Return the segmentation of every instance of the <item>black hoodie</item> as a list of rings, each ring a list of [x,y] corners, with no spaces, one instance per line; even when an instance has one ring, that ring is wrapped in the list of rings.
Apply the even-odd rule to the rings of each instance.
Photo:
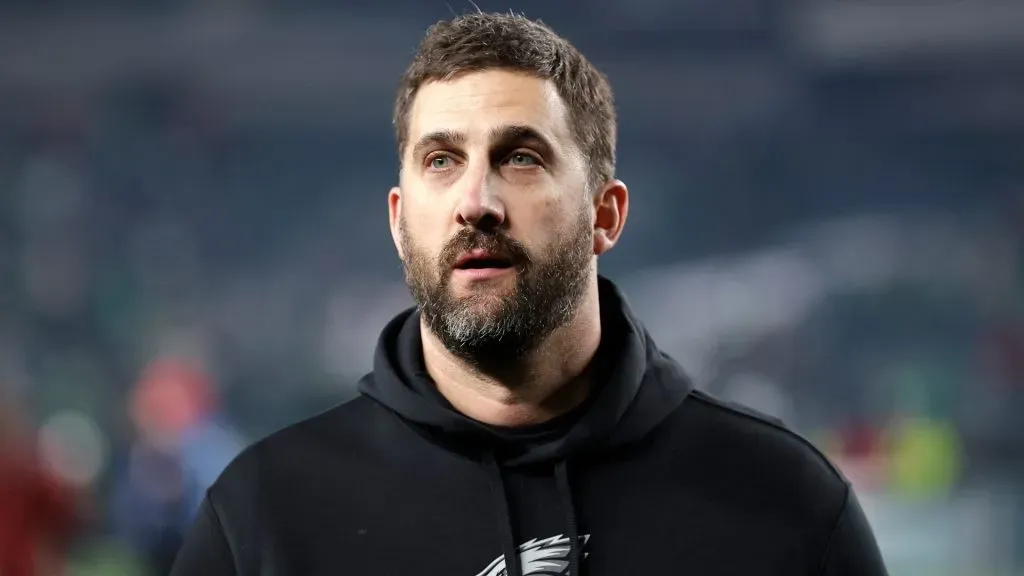
[[[173,576],[225,575],[260,576],[381,576],[385,575],[490,576],[562,575],[623,576],[663,574],[880,576],[886,573],[874,538],[848,482],[811,445],[775,421],[695,391],[677,364],[657,348],[611,282],[601,279],[602,344],[590,368],[595,385],[587,400],[572,412],[539,426],[500,430],[460,415],[437,391],[423,365],[418,312],[407,310],[388,324],[380,337],[372,372],[360,382],[361,397],[265,438],[238,457],[210,490],[172,572]]]

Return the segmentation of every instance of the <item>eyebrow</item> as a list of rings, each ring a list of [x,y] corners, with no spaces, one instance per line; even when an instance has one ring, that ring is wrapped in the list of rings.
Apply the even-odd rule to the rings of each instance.
[[[429,133],[424,135],[417,141],[412,150],[414,159],[421,157],[427,149],[434,147],[440,147],[457,148],[463,146],[467,139],[466,135],[462,133],[450,130],[443,130]]]
[[[553,147],[550,141],[537,130],[529,126],[523,125],[508,125],[497,127],[492,130],[490,136],[493,147],[501,150],[505,150],[524,145],[536,148],[539,153],[546,158],[551,158],[553,154]]]
[[[537,130],[529,126],[523,125],[507,125],[494,128],[490,134],[490,147],[502,150],[527,144],[538,149],[539,153],[546,157],[552,156],[553,147],[549,140]],[[463,133],[451,130],[441,130],[428,133],[422,136],[413,147],[412,152],[414,158],[418,158],[424,155],[428,149],[437,147],[446,148],[462,148],[469,138]]]

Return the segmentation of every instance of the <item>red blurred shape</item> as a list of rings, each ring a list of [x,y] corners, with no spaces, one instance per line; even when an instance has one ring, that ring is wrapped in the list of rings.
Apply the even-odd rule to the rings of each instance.
[[[4,576],[37,576],[51,573],[60,564],[60,560],[78,524],[75,494],[36,460],[33,440],[15,425],[16,416],[11,409],[0,406],[0,573]]]
[[[152,362],[143,373],[132,394],[130,409],[133,420],[143,429],[153,429],[161,434],[176,436],[214,409],[216,400],[214,396],[210,379],[201,371],[188,362],[172,358],[161,358]]]

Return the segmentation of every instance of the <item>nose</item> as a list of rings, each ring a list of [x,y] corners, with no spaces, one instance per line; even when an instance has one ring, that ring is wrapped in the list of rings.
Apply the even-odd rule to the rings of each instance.
[[[506,218],[505,208],[488,169],[484,168],[466,172],[460,182],[461,187],[459,200],[455,216],[458,224],[465,227],[472,227],[480,229],[497,229],[504,225]]]

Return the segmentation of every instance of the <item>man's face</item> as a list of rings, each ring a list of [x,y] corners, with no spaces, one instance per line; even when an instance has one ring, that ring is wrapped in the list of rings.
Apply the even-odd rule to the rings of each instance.
[[[403,153],[401,186],[390,194],[392,229],[404,265],[406,280],[427,324],[449,350],[465,360],[479,364],[513,362],[536,348],[550,333],[573,318],[592,274],[594,253],[593,202],[586,188],[587,167],[569,131],[565,106],[550,82],[507,71],[487,71],[464,75],[450,82],[432,82],[420,88],[410,111],[408,145]]]

